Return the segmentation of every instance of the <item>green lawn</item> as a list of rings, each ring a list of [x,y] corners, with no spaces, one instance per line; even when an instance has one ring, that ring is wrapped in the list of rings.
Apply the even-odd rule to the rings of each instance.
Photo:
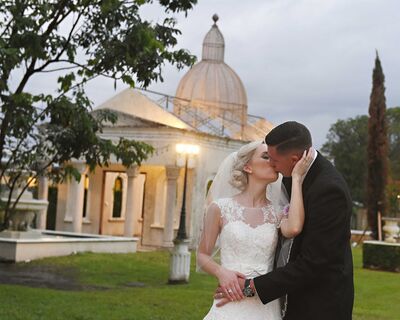
[[[92,319],[141,319],[202,319],[211,304],[211,295],[216,283],[214,279],[204,274],[200,274],[192,271],[189,285],[167,285],[169,256],[166,252],[145,253],[108,255],[104,254],[86,254],[47,259],[31,262],[29,266],[51,266],[62,272],[75,274],[82,284],[99,286],[99,288],[77,291],[67,291],[12,285],[0,285],[0,320],[10,319],[77,319],[81,320]],[[378,320],[399,319],[400,311],[400,274],[361,270],[361,249],[354,250],[355,265],[356,301],[354,311],[354,320]],[[127,283],[143,283],[144,287],[127,287]],[[21,268],[27,266],[21,263]]]

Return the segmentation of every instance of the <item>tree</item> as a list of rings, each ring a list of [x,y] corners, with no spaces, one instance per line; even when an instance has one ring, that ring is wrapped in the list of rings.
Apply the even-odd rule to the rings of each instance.
[[[360,115],[353,118],[343,120],[339,120],[330,127],[327,137],[327,141],[322,145],[321,152],[332,161],[333,161],[338,170],[342,173],[350,188],[353,200],[364,206],[366,206],[367,156],[368,116],[364,115]],[[389,144],[389,174],[390,180],[396,181],[400,181],[400,107],[395,107],[387,109],[386,116],[388,128]]]
[[[389,173],[392,180],[396,181],[400,181],[400,107],[391,108],[387,109],[386,114],[387,123],[388,129],[389,153],[390,169]]]
[[[368,117],[365,115],[345,120],[339,120],[330,127],[327,137],[327,142],[322,146],[321,150],[329,159],[333,161],[338,170],[342,173],[350,188],[353,200],[363,205],[365,204],[365,192],[367,167],[366,163],[367,149]]]
[[[386,208],[386,198],[385,191],[387,183],[388,171],[388,144],[387,127],[385,115],[386,109],[386,105],[384,81],[384,75],[378,53],[375,60],[375,67],[373,71],[373,84],[370,99],[369,111],[368,132],[367,163],[368,163],[367,186],[367,202],[368,222],[375,238],[377,238],[378,231],[377,226],[377,217],[379,210],[384,216]]]
[[[6,218],[13,212],[16,203],[11,203],[11,194],[18,189],[17,200],[28,186],[26,176],[49,175],[58,182],[69,175],[80,178],[79,172],[65,163],[72,159],[84,159],[92,171],[96,165],[107,165],[112,154],[125,165],[140,164],[152,150],[151,146],[141,142],[122,139],[115,143],[100,138],[103,122],[116,122],[116,116],[108,112],[100,113],[95,119],[91,113],[92,104],[85,94],[85,86],[88,81],[100,76],[122,81],[131,86],[139,84],[145,87],[153,81],[162,80],[161,66],[168,62],[180,68],[191,65],[195,58],[184,49],[174,50],[177,41],[176,37],[180,32],[172,15],[182,11],[186,14],[198,0],[159,0],[159,4],[165,11],[165,19],[160,23],[153,23],[141,18],[139,9],[144,5],[151,4],[152,0],[104,0],[100,1],[72,0],[43,1],[38,0],[2,0],[0,4],[0,144],[1,165],[0,170],[1,192],[8,195],[7,201],[2,203]],[[57,91],[34,93],[28,86],[40,76],[52,72],[58,73]],[[64,165],[57,171],[48,170],[55,164]]]

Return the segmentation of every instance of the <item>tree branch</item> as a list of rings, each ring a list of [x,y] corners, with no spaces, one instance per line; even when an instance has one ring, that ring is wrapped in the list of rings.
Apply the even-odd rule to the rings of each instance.
[[[75,29],[84,11],[81,11],[78,16],[72,27],[70,31],[67,39],[62,49],[61,50],[54,59],[48,60],[45,64],[38,68],[33,71],[36,72],[45,72],[47,71],[42,71],[50,64],[56,62],[58,62],[62,55],[65,51],[66,50],[69,43],[70,42],[73,35]],[[67,14],[69,15],[72,10],[69,10],[71,11]]]
[[[62,15],[66,0],[64,0],[59,2],[57,7],[53,14],[52,20],[49,25],[47,29],[41,37],[45,38],[72,12],[71,8],[66,14]],[[33,57],[30,64],[25,73],[14,94],[20,94],[23,90],[30,77],[35,73],[35,65],[37,61],[37,57]],[[4,146],[4,142],[5,136],[9,126],[9,112],[5,112],[4,118],[1,124],[0,143],[0,154],[2,154]],[[60,21],[58,19],[61,17]]]
[[[15,158],[16,155],[19,148],[24,141],[25,137],[24,139],[20,139],[19,143],[17,145],[12,152],[7,162],[3,168],[0,175],[0,182],[2,177],[3,178],[5,174],[5,172]],[[25,154],[33,152],[33,151],[37,146],[37,144],[34,144],[30,149],[22,153],[22,154]],[[21,153],[19,154],[20,156],[21,154]]]
[[[72,66],[68,67],[62,67],[48,70],[36,71],[39,73],[48,73],[62,71],[74,69],[78,68],[78,66]],[[58,61],[53,61],[56,62],[60,62]]]
[[[16,206],[18,203],[23,194],[29,186],[30,180],[36,179],[39,177],[39,173],[37,172],[42,172],[46,169],[50,167],[53,162],[55,158],[54,156],[47,164],[38,171],[36,171],[36,174],[32,177],[30,177],[30,179],[24,186],[19,194],[15,200],[13,205],[11,209],[11,211],[15,210]]]
[[[5,34],[9,28],[11,24],[14,20],[14,17],[12,17],[10,21],[6,24],[3,31],[0,36],[0,38],[3,38]]]
[[[22,172],[23,171],[19,172],[14,180],[13,179],[11,186],[8,181],[9,191],[9,192],[5,209],[4,218],[4,223],[6,223],[8,219],[9,215],[10,205],[13,191],[15,187],[15,185],[20,176],[21,176]]]
[[[50,23],[46,31],[41,35],[42,39],[42,41],[47,38],[50,34],[72,11],[72,8],[63,15],[63,11],[62,10],[65,4],[66,0],[65,0],[58,2],[58,9],[55,11],[56,13],[53,19]],[[35,72],[35,65],[37,61],[37,57],[33,57],[31,63],[28,68],[16,91],[14,92],[18,94],[22,92],[26,84],[29,79]]]

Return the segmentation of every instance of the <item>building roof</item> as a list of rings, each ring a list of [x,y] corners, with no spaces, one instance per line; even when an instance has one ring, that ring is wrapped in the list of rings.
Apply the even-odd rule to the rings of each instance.
[[[205,134],[209,134],[230,139],[249,141],[261,139],[273,128],[273,124],[262,117],[247,115],[247,98],[246,91],[241,80],[234,70],[224,62],[224,53],[225,45],[224,38],[216,23],[218,19],[218,15],[213,16],[214,23],[204,39],[203,43],[202,60],[191,68],[180,81],[174,100],[174,108],[173,113],[162,107],[157,103],[138,91],[130,88],[121,92],[99,106],[94,110],[108,109],[157,124],[168,126],[174,128],[189,130]],[[146,127],[150,124],[127,118],[120,115],[118,126],[127,126]]]
[[[115,110],[139,118],[175,128],[193,130],[191,126],[183,121],[175,115],[166,110],[150,99],[136,90],[129,87],[94,109],[94,111],[104,109]]]
[[[233,69],[224,62],[224,51],[225,45],[223,36],[216,23],[218,20],[218,15],[213,16],[214,23],[204,39],[203,43],[202,60],[191,68],[180,81],[176,93],[174,103],[174,113],[188,123],[197,128],[204,123],[203,119],[197,119],[199,114],[203,114],[212,119],[216,119],[220,127],[229,131],[228,135],[237,131],[242,131],[247,122],[247,95],[243,84],[240,78]]]

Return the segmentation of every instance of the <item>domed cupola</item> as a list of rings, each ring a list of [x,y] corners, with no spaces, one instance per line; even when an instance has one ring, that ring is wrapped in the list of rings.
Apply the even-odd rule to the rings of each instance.
[[[225,41],[223,36],[217,25],[218,17],[215,13],[213,17],[214,22],[211,28],[206,35],[203,42],[202,56],[202,60],[196,64],[184,75],[179,84],[176,93],[176,98],[174,101],[174,113],[187,122],[199,130],[225,136],[236,137],[242,137],[243,129],[247,123],[247,97],[245,89],[241,80],[234,70],[224,62]]]
[[[218,27],[216,23],[218,21],[218,17],[215,13],[213,16],[214,23],[212,27],[205,37],[203,41],[202,58],[203,61],[207,61],[224,62],[224,55],[225,45],[224,38]]]

